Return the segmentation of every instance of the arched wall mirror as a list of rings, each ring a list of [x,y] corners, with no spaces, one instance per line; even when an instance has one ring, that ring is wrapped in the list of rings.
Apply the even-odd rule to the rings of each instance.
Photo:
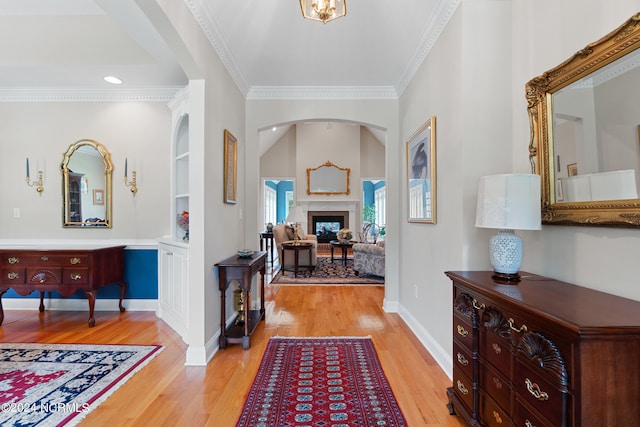
[[[350,194],[350,188],[349,184],[350,176],[350,168],[342,168],[328,161],[323,164],[315,168],[307,168],[307,194]]]
[[[61,166],[63,202],[63,227],[93,227],[112,228],[112,177],[113,165],[110,159],[110,155],[103,145],[96,141],[87,139],[83,139],[71,144],[63,155]]]
[[[542,214],[543,223],[550,224],[640,227],[640,200],[637,193],[640,188],[640,75],[640,13],[635,15],[614,31],[576,53],[568,60],[527,83],[526,92],[531,129],[530,158],[535,172],[541,174]]]

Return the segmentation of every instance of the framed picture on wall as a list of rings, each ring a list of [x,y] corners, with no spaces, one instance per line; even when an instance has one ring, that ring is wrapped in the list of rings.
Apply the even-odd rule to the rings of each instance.
[[[407,190],[408,208],[408,221],[436,224],[436,117],[432,116],[407,140],[406,145]]]
[[[104,190],[100,189],[94,189],[93,192],[93,204],[96,205],[104,205]]]
[[[236,192],[237,188],[237,140],[226,128],[224,131],[224,203],[234,204],[237,203],[237,196]]]

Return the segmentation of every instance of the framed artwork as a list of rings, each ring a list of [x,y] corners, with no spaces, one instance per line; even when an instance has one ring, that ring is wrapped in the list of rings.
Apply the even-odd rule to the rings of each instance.
[[[98,189],[94,189],[93,192],[93,204],[96,205],[104,205],[104,190]]]
[[[406,142],[407,193],[408,205],[408,221],[436,224],[436,117],[432,116]]]
[[[237,140],[226,128],[224,131],[224,203],[234,204],[237,203],[237,196],[236,192],[237,188]]]
[[[568,176],[577,176],[578,174],[578,172],[577,163],[572,163],[567,165],[567,170]]]

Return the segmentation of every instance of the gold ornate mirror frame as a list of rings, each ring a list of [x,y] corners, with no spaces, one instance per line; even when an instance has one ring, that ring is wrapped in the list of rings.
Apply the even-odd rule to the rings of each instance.
[[[307,194],[323,194],[327,195],[350,194],[350,168],[343,168],[336,165],[329,161],[315,168],[306,168],[307,180]]]
[[[88,139],[83,139],[70,144],[63,156],[60,168],[62,176],[63,218],[63,228],[70,228],[81,227],[86,228],[112,228],[112,179],[113,165],[110,158],[110,154],[102,144],[96,141]],[[90,153],[90,157],[95,157],[90,166],[87,162],[77,163],[73,158],[74,154],[86,155],[83,151]]]
[[[558,167],[554,153],[552,95],[574,82],[593,73],[603,67],[632,52],[640,47],[640,13],[633,16],[621,26],[601,39],[589,45],[558,66],[533,79],[526,84],[526,94],[531,132],[529,151],[533,172],[541,174],[542,220],[544,224],[599,226],[640,227],[640,199],[569,202],[558,202],[556,171]]]

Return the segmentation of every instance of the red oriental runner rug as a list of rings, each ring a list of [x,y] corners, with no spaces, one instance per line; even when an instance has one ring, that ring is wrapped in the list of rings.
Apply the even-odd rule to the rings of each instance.
[[[403,426],[407,425],[382,369],[371,339],[363,338],[328,337],[324,338],[272,338],[268,344],[257,374],[248,396],[237,426],[278,426],[319,426],[336,427],[359,426]]]
[[[96,407],[162,350],[162,346],[49,344],[0,343],[0,426],[68,426],[77,424],[89,412]]]

